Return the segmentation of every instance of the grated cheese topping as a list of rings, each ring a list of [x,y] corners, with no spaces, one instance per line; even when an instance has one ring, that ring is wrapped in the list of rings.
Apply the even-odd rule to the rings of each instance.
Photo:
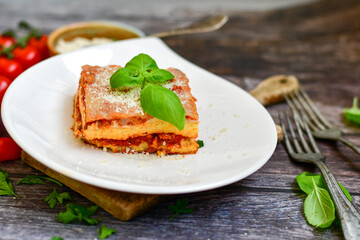
[[[110,83],[110,78],[113,74],[120,67],[116,66],[107,66],[105,67],[98,67],[98,73],[94,75],[95,81],[91,84],[88,85],[87,91],[89,96],[92,96],[86,98],[87,103],[87,106],[91,106],[95,109],[107,110],[109,109],[114,112],[122,114],[134,114],[145,115],[145,114],[141,106],[140,99],[141,87],[132,87],[127,91],[112,89]],[[175,81],[169,81],[162,85],[162,86],[171,90],[175,86],[182,86],[185,84],[175,76]],[[178,96],[183,105],[188,102],[189,96],[185,93],[179,93],[181,94],[175,92]]]

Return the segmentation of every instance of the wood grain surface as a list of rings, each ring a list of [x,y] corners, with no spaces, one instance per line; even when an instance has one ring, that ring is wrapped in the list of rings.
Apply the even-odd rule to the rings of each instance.
[[[348,122],[343,118],[342,109],[351,105],[353,96],[359,96],[360,84],[360,2],[328,0],[291,8],[258,12],[243,11],[239,8],[219,10],[229,12],[230,20],[223,28],[215,32],[203,34],[172,37],[163,40],[173,49],[183,57],[247,90],[253,89],[260,81],[269,76],[278,74],[295,75],[324,115],[335,125],[341,128],[351,140],[360,145],[360,128]],[[315,229],[307,224],[302,210],[305,196],[295,183],[295,176],[304,171],[319,172],[313,166],[292,162],[280,143],[269,161],[259,171],[236,183],[219,189],[176,197],[155,207],[146,213],[128,222],[121,222],[103,210],[99,210],[97,214],[105,225],[119,231],[107,239],[343,239],[341,228],[334,226],[326,230]],[[80,5],[80,1],[68,6],[60,5],[60,1],[36,1],[32,4],[21,1],[0,1],[0,31],[14,27],[17,20],[26,19],[46,32],[70,22],[93,19],[100,19],[124,21],[139,27],[148,33],[169,29],[173,25],[179,26],[204,17],[206,12],[194,9],[178,9],[164,8],[157,16],[156,12],[140,15],[133,12],[126,14],[126,8],[118,11],[113,10],[111,5],[101,4],[88,5],[75,11],[72,7]],[[57,234],[65,239],[95,239],[98,226],[75,224],[64,225],[56,221],[57,213],[66,209],[63,204],[51,210],[43,199],[56,187],[59,192],[69,191],[75,203],[91,206],[91,202],[66,187],[60,188],[51,183],[46,185],[17,185],[15,189],[19,197],[0,197],[0,239],[49,239]],[[323,141],[318,143],[327,158],[326,162],[337,178],[349,191],[356,207],[360,210],[360,157],[351,150],[339,143]],[[21,161],[0,162],[0,168],[6,170],[14,183],[28,174],[42,174]],[[192,214],[180,215],[170,222],[171,212],[167,211],[167,206],[183,196],[189,198],[189,207],[195,208]],[[286,103],[268,106],[268,111],[276,118],[277,112],[287,109]],[[49,6],[59,4],[57,12]],[[0,136],[7,136],[5,130],[1,129]]]
[[[77,181],[55,171],[40,163],[30,155],[24,151],[22,151],[21,158],[25,163],[48,176],[59,181],[66,186],[83,196],[115,217],[122,221],[128,221],[137,216],[142,214],[159,203],[171,198],[170,196],[149,194],[139,194],[115,191],[94,186],[81,182]]]

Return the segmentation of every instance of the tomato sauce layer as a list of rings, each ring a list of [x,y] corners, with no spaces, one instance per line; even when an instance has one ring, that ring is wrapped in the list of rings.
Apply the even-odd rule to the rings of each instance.
[[[161,145],[165,145],[169,147],[170,146],[178,144],[179,146],[183,138],[185,137],[179,135],[171,134],[150,134],[152,135],[141,136],[139,137],[129,138],[125,140],[117,140],[101,139],[97,139],[97,140],[100,144],[104,146],[109,145],[118,146],[122,146],[126,147],[131,146],[137,146],[144,142],[147,142],[149,146],[153,147],[157,147]]]

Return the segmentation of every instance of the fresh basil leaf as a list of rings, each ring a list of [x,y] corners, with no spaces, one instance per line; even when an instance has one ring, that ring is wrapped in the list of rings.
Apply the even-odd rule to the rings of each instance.
[[[315,182],[318,187],[328,190],[327,184],[326,184],[325,180],[321,174],[316,174],[307,172],[303,172],[296,177],[296,180],[301,190],[303,190],[305,193],[310,194],[313,189],[313,185],[312,180],[313,178]],[[352,198],[348,191],[338,182],[338,183],[340,187],[343,191],[346,196],[349,200],[350,201],[352,201]]]
[[[174,78],[174,75],[168,71],[163,69],[157,69],[152,71],[147,75],[146,80],[153,82],[165,82],[169,80]]]
[[[314,186],[312,181],[313,179],[318,187],[326,189],[327,187],[327,186],[324,179],[323,179],[322,175],[308,172],[303,172],[296,177],[296,180],[301,190],[308,194],[310,194],[314,188],[313,186]]]
[[[126,87],[130,87],[141,86],[141,85],[143,81],[143,77],[141,73],[137,70],[126,68],[119,68],[110,78],[110,84],[112,88]]]
[[[170,90],[161,86],[156,85],[152,84],[147,84],[142,90],[140,95],[140,99],[141,105],[144,111],[150,115],[154,117],[173,124],[175,126],[180,130],[184,129],[185,123],[185,111],[181,104],[180,100],[176,94]]]
[[[313,185],[313,189],[310,193],[305,200],[304,205],[304,212],[307,220],[309,224],[316,227],[325,228],[330,226],[335,219],[335,209],[334,204],[327,190],[316,186],[314,178],[312,178]]]
[[[136,70],[137,70],[141,73],[145,71],[149,71],[153,70],[158,69],[158,67],[155,61],[149,55],[141,53],[130,60],[125,66],[125,68]]]

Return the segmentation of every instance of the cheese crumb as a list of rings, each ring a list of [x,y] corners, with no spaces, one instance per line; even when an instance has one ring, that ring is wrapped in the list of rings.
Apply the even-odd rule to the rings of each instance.
[[[227,128],[223,128],[219,131],[222,133],[226,133],[227,132]]]
[[[216,136],[211,136],[210,139],[214,141],[216,141],[218,137]]]

